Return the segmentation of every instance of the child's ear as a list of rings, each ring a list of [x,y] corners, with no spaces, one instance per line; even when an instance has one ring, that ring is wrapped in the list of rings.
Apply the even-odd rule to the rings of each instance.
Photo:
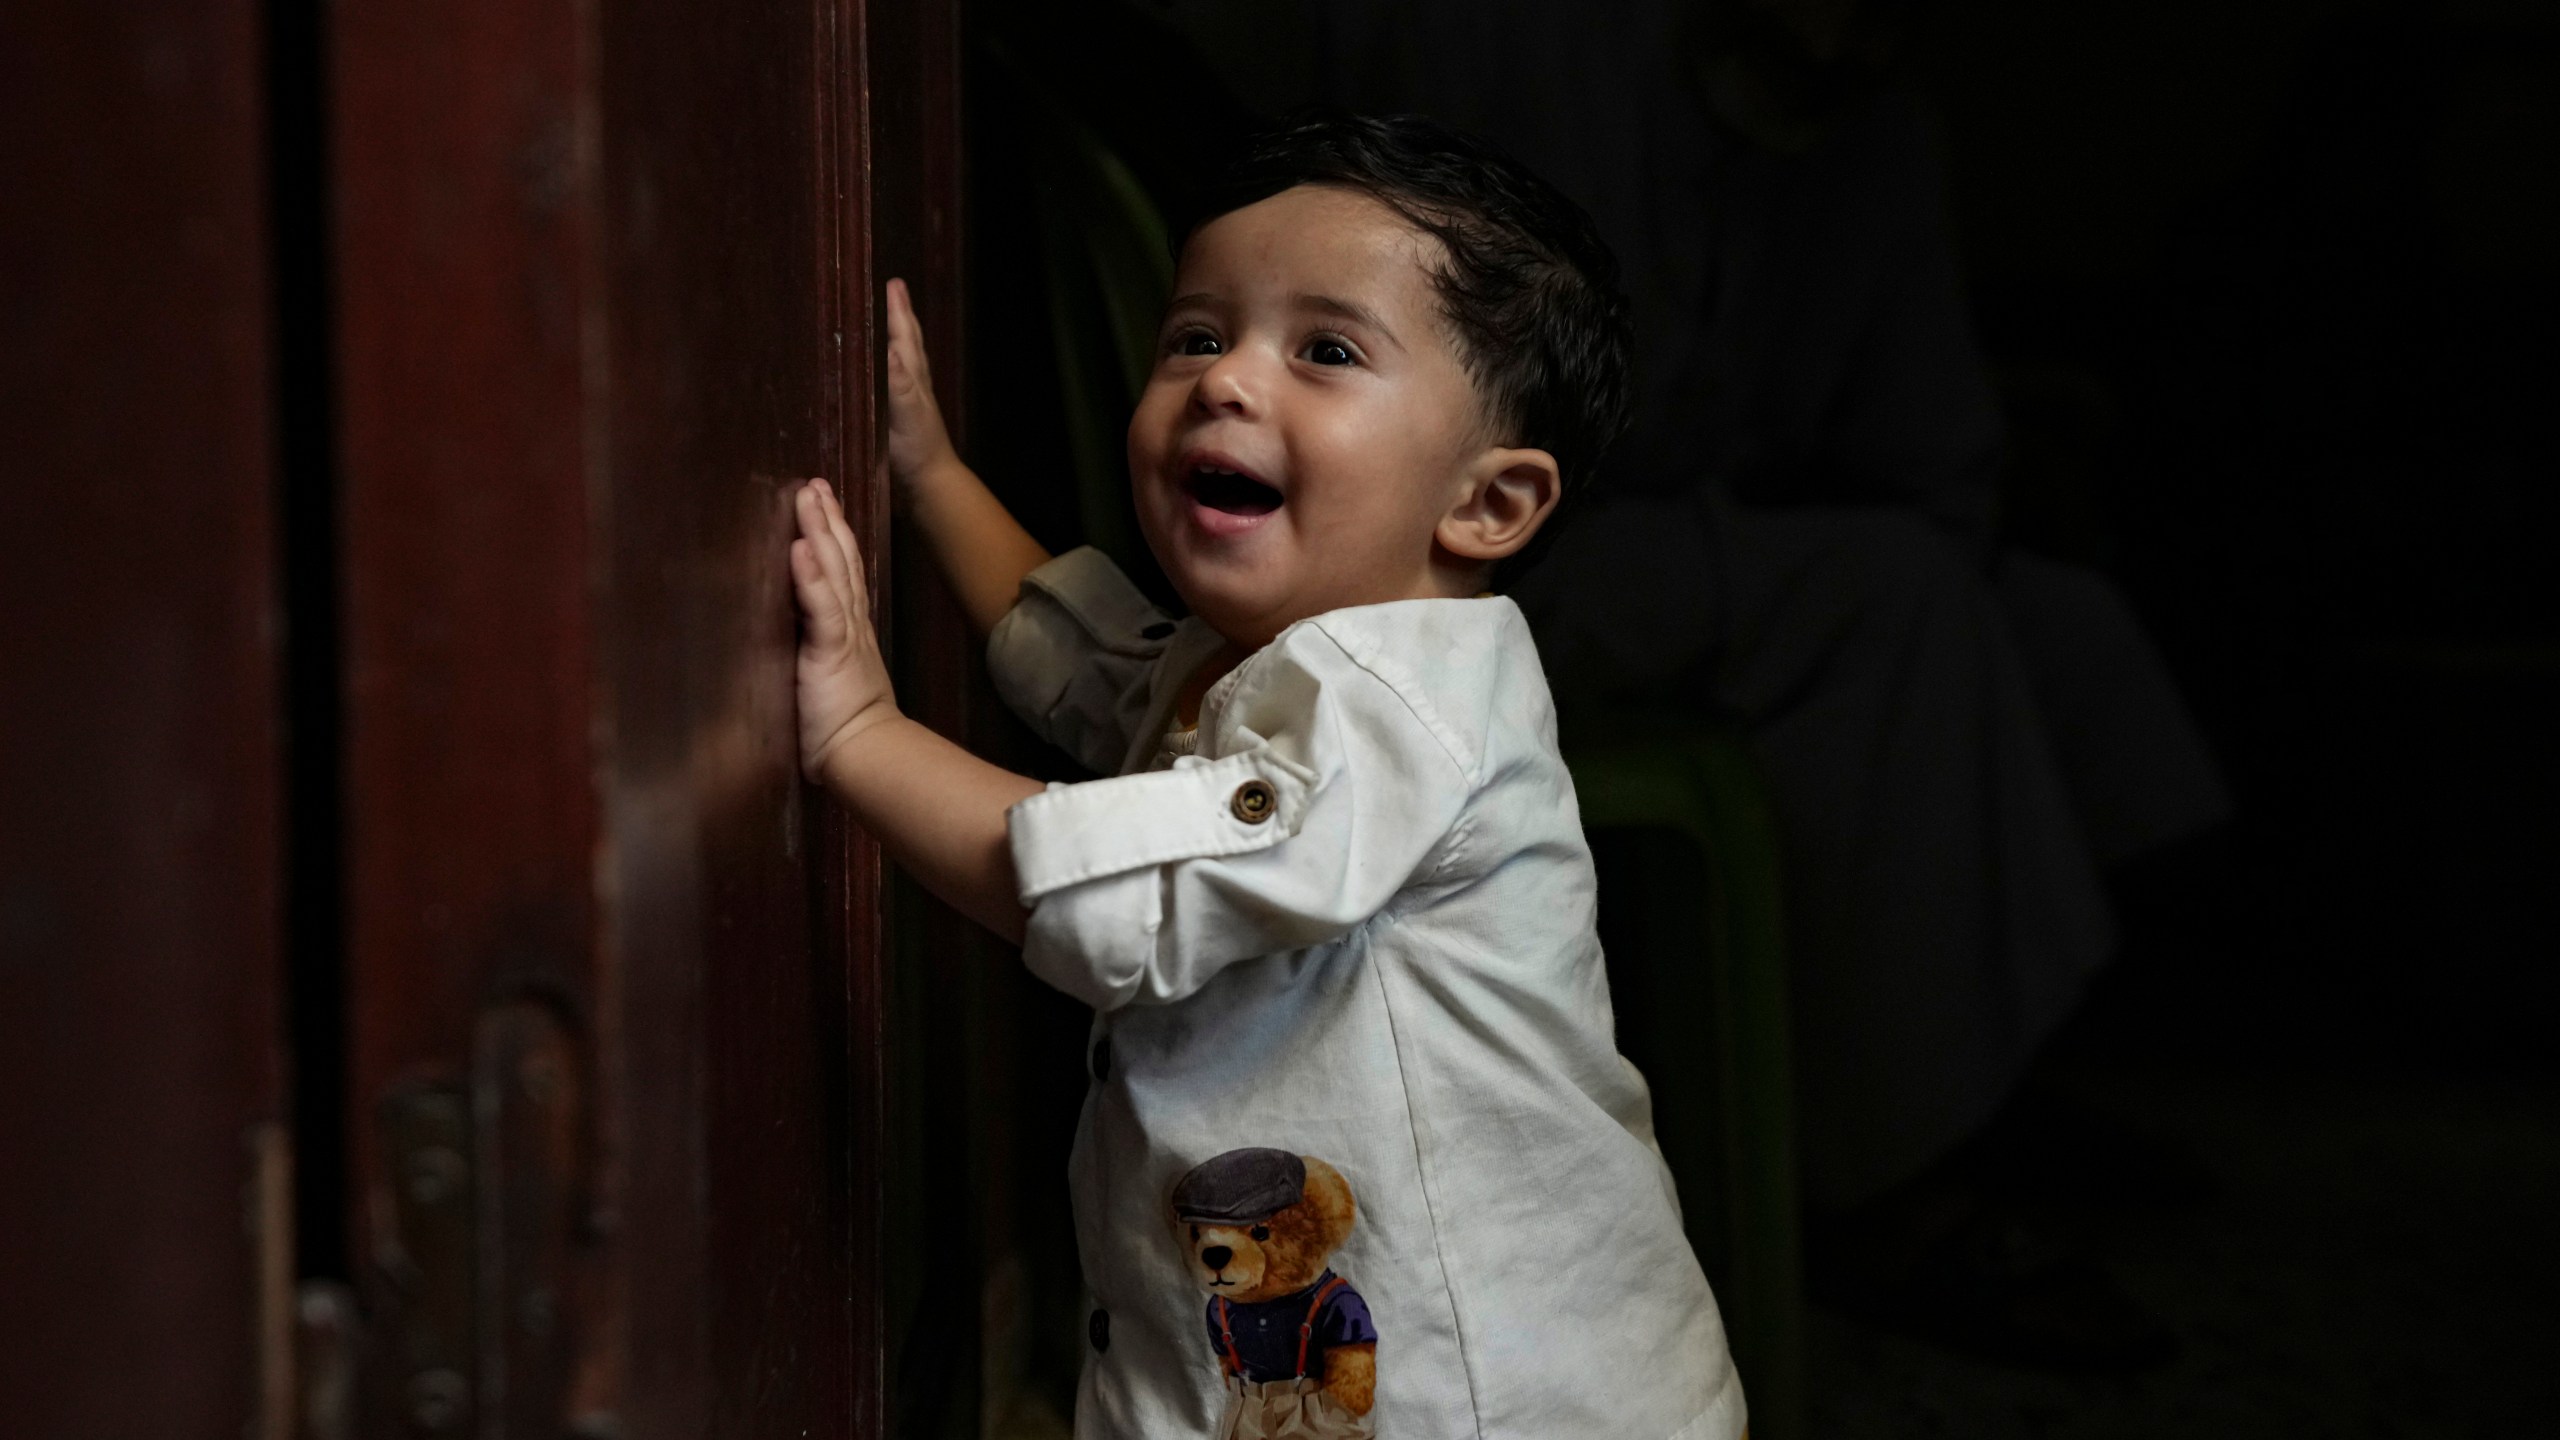
[[[1465,491],[1438,524],[1434,537],[1443,548],[1464,559],[1479,562],[1499,561],[1522,549],[1535,534],[1561,498],[1562,480],[1554,457],[1542,449],[1496,448],[1485,449],[1467,468]]]

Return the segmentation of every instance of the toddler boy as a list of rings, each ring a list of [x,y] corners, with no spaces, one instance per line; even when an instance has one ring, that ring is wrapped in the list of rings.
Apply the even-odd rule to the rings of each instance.
[[[1070,1169],[1081,1257],[1095,1306],[1076,1422],[1080,1437],[1731,1440],[1745,1416],[1712,1297],[1684,1236],[1639,1075],[1616,1053],[1587,852],[1538,657],[1516,606],[1483,593],[1494,565],[1523,548],[1626,421],[1628,326],[1608,253],[1571,202],[1506,159],[1421,121],[1341,118],[1298,122],[1268,135],[1235,173],[1225,207],[1186,238],[1156,365],[1128,431],[1140,527],[1190,616],[1164,616],[1094,550],[1049,558],[951,450],[903,286],[890,285],[889,464],[899,494],[988,645],[998,689],[1030,725],[1110,779],[1049,787],[980,761],[898,714],[868,615],[859,552],[824,484],[803,489],[791,564],[805,624],[798,679],[803,763],[931,890],[1011,938],[1035,974],[1095,1007],[1090,1087]]]

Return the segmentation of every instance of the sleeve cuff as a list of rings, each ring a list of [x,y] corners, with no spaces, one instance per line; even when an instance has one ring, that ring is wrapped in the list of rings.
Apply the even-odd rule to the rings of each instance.
[[[1182,860],[1233,856],[1266,849],[1295,834],[1303,823],[1315,772],[1266,751],[1252,751],[1211,762],[1195,763],[1168,770],[1051,787],[1019,802],[1008,812],[1008,838],[1017,870],[1020,903],[1032,908],[1043,895],[1097,878]]]
[[[1053,558],[1024,576],[1023,589],[1039,591],[1063,609],[1083,632],[1104,648],[1127,655],[1148,656],[1163,648],[1164,634],[1149,635],[1145,632],[1168,619],[1102,551],[1086,545]]]

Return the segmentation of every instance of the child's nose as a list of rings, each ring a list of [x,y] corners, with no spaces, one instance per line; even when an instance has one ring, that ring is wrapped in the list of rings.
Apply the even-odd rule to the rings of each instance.
[[[1231,1249],[1223,1246],[1210,1246],[1201,1251],[1201,1262],[1214,1273],[1223,1270],[1233,1258]]]
[[[1220,358],[1202,373],[1194,391],[1194,403],[1214,413],[1250,415],[1258,409],[1246,360],[1234,351]]]

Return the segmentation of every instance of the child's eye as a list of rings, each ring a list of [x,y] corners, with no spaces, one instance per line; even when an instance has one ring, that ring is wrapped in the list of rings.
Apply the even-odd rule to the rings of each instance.
[[[1336,338],[1320,336],[1310,341],[1306,351],[1307,357],[1316,364],[1328,366],[1346,366],[1355,363],[1356,357],[1345,343]]]
[[[1187,356],[1214,356],[1224,353],[1215,336],[1201,330],[1190,330],[1175,336],[1171,347],[1176,354]]]

